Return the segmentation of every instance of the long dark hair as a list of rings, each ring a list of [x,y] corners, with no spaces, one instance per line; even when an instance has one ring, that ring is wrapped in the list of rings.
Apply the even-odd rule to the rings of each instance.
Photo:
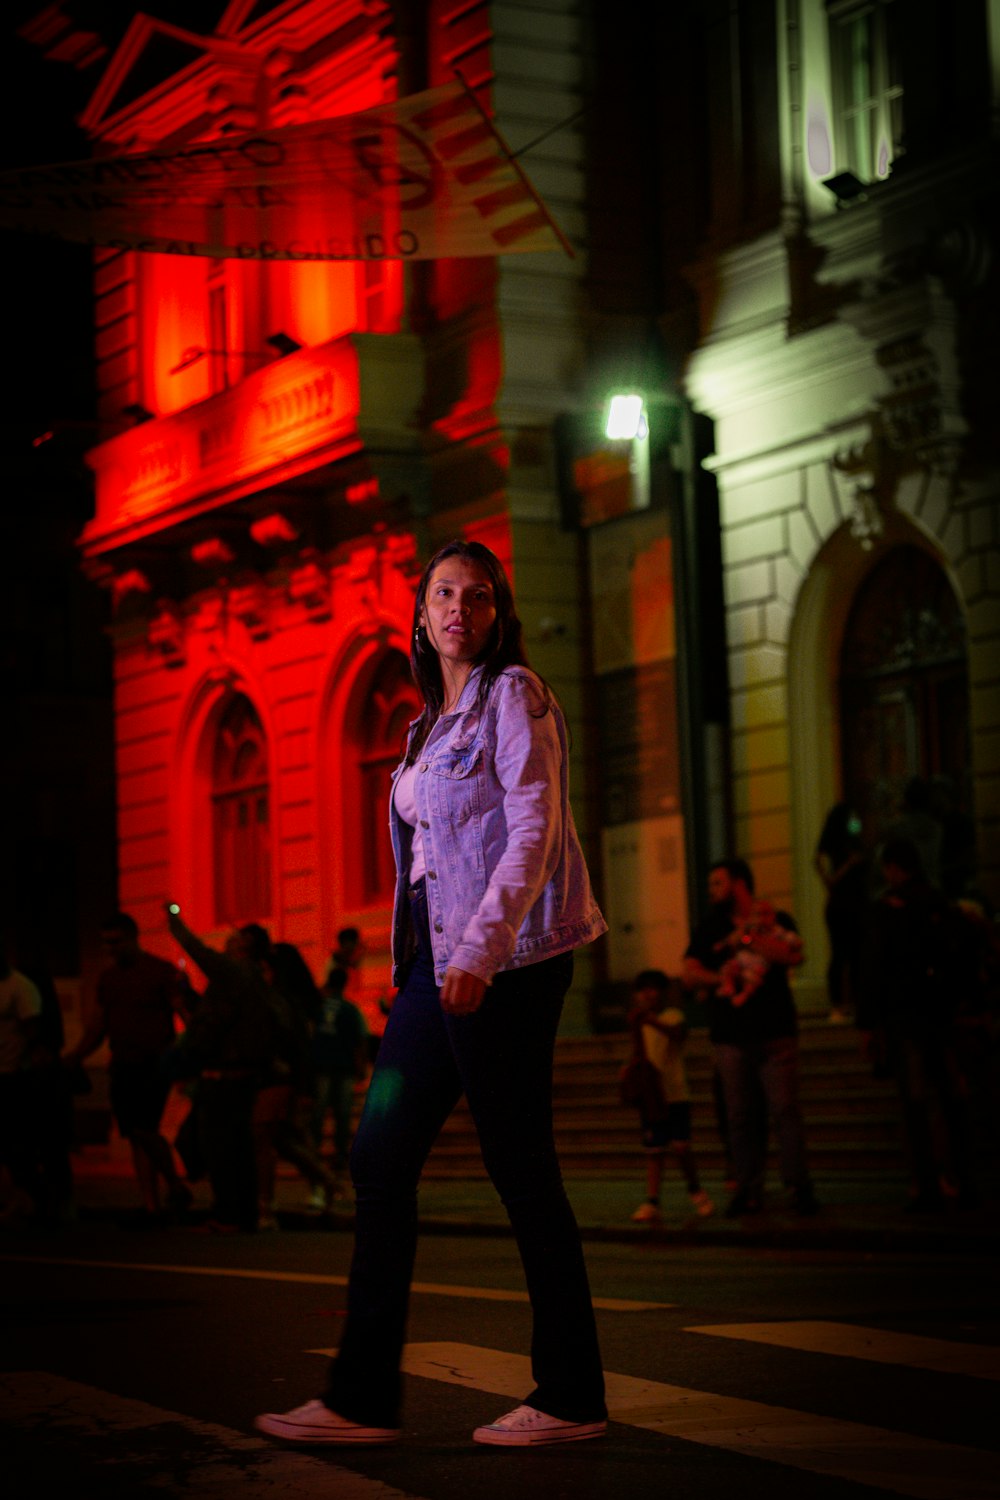
[[[413,677],[424,701],[424,708],[415,725],[407,760],[411,762],[428,735],[444,704],[444,688],[439,658],[421,623],[421,614],[430,580],[436,568],[449,557],[457,557],[484,570],[492,586],[496,617],[488,639],[475,664],[483,667],[477,702],[484,703],[496,679],[505,668],[512,666],[530,667],[524,647],[522,624],[516,612],[512,590],[504,567],[494,552],[481,542],[453,539],[438,549],[425,566],[416,591],[409,658]],[[543,680],[546,713],[551,701],[550,690]]]

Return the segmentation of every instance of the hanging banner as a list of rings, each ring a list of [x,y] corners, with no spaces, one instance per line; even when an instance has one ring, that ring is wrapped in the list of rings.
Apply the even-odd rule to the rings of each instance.
[[[196,144],[174,152],[111,157],[0,173],[0,227],[100,246],[150,252],[254,260],[349,260],[460,257],[559,249],[573,252],[465,84],[457,82],[359,113]]]

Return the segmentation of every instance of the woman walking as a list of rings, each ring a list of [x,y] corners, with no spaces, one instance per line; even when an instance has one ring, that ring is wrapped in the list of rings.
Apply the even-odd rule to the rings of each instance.
[[[561,711],[545,684],[528,668],[509,582],[497,557],[480,543],[452,541],[426,566],[416,595],[411,665],[425,705],[409,732],[405,758],[393,777],[390,824],[397,871],[393,926],[394,983],[399,984],[350,1159],[356,1202],[356,1234],[344,1331],[322,1399],[256,1420],[261,1432],[303,1444],[391,1442],[400,1436],[400,1367],[417,1235],[417,1186],[425,1158],[462,1092],[467,1096],[487,1170],[505,1206],[519,1247],[533,1312],[532,1369],[535,1388],[516,1409],[473,1432],[476,1442],[523,1446],[599,1437],[606,1429],[602,1367],[578,1228],[563,1186],[552,1133],[552,1061],[561,1007],[572,978],[572,950],[607,930],[594,899],[569,807],[566,733]]]

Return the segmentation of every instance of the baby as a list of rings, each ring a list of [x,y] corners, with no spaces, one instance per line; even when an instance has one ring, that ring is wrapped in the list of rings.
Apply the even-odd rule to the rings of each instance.
[[[719,948],[736,944],[733,956],[727,960],[720,970],[721,980],[717,992],[721,996],[729,998],[733,1006],[741,1006],[759,989],[771,967],[771,960],[754,946],[761,937],[774,937],[779,935],[787,940],[789,948],[798,941],[797,935],[789,932],[777,922],[775,909],[767,901],[756,901],[751,918],[738,926]]]

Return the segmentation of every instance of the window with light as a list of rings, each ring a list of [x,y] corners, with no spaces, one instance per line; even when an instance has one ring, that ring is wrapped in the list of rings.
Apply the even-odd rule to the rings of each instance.
[[[866,183],[887,177],[894,159],[902,152],[903,94],[897,31],[901,7],[897,0],[843,0],[828,5],[835,110],[837,121],[837,168],[849,171]]]
[[[271,916],[271,860],[270,793],[265,733],[262,724],[248,698],[236,694],[225,711],[218,727],[213,762],[213,791],[212,796],[215,920],[219,926],[266,920]]]

